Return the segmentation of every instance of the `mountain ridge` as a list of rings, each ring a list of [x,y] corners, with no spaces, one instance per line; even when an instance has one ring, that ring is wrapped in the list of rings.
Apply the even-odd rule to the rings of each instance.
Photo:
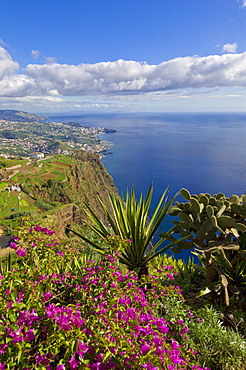
[[[0,110],[0,119],[3,120],[22,122],[41,121],[46,120],[49,118],[44,116],[32,113],[16,110]]]

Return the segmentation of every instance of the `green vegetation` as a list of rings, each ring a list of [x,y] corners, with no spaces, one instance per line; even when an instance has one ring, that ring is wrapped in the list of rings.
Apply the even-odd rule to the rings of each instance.
[[[245,274],[246,268],[245,234],[246,228],[246,195],[241,196],[233,195],[228,199],[222,192],[213,196],[207,194],[191,195],[186,189],[182,189],[181,194],[188,201],[185,203],[176,202],[176,205],[172,207],[170,214],[174,216],[178,216],[179,221],[174,221],[174,231],[181,236],[186,237],[186,240],[177,242],[177,246],[172,251],[179,252],[183,249],[190,249],[195,246],[199,257],[206,267],[206,289],[201,294],[209,293],[213,290],[216,294],[224,297],[226,305],[229,306],[229,297],[233,294],[238,294],[243,291],[246,280]],[[173,235],[170,240],[174,241]]]
[[[106,171],[96,154],[88,153],[80,151],[73,156],[61,155],[53,156],[45,159],[39,162],[33,161],[27,165],[27,161],[19,160],[6,160],[6,166],[9,167],[20,165],[17,169],[9,170],[2,169],[2,177],[11,177],[0,182],[0,205],[1,209],[0,218],[0,225],[5,228],[11,227],[12,222],[19,214],[19,218],[29,213],[31,218],[37,219],[42,219],[47,216],[52,226],[59,228],[61,234],[65,232],[66,223],[82,224],[85,214],[82,209],[84,201],[91,205],[96,210],[99,204],[95,196],[96,193],[107,203],[107,192],[112,191],[116,192],[112,179]],[[77,209],[75,214],[71,207],[64,210],[64,215],[60,210],[60,206],[66,204],[76,204]],[[20,187],[21,191],[11,191],[11,186]]]
[[[8,159],[1,156],[0,157],[0,170],[4,170],[6,168],[18,165],[20,165],[25,166],[28,161],[28,160],[24,158],[20,158]]]
[[[132,368],[137,369],[168,369],[199,370],[205,369],[220,370],[245,370],[246,352],[245,333],[235,315],[235,326],[227,328],[219,311],[203,298],[199,298],[195,304],[183,299],[180,288],[176,286],[178,279],[181,283],[188,274],[196,274],[192,259],[187,269],[182,269],[183,262],[161,254],[149,262],[149,275],[139,278],[135,272],[128,272],[120,262],[117,250],[121,250],[129,243],[118,236],[110,236],[101,241],[102,246],[108,253],[96,255],[96,262],[91,260],[90,248],[81,247],[81,251],[68,248],[67,243],[62,243],[54,238],[53,231],[45,227],[25,223],[15,231],[15,240],[11,246],[16,254],[10,254],[0,260],[0,293],[2,297],[0,301],[0,329],[1,367],[6,370],[31,368],[41,370],[48,367],[50,370],[103,368],[125,370]],[[184,273],[181,277],[178,273],[178,269]]]
[[[134,189],[123,199],[118,196],[111,177],[106,172],[97,155],[78,151],[72,156],[58,155],[44,160],[41,167],[38,162],[27,165],[25,161],[5,162],[0,171],[4,177],[10,175],[9,179],[0,182],[0,224],[5,233],[11,232],[15,238],[9,255],[0,258],[0,370],[24,369],[55,370],[86,369],[110,369],[193,370],[209,368],[213,370],[246,370],[246,246],[246,196],[225,197],[223,193],[191,195],[185,188],[180,191],[185,201],[167,200],[165,190],[153,214],[149,214],[153,186],[146,196],[136,200]],[[164,230],[158,242],[152,246],[152,237],[167,213],[175,217],[172,230]],[[186,262],[162,253],[169,248],[174,254],[185,248],[193,253]],[[5,170],[12,165],[22,164],[18,170]],[[11,190],[8,185],[20,186],[21,191]],[[161,246],[163,240],[169,240],[169,245]],[[65,235],[65,228],[75,231]],[[23,225],[23,219],[29,219],[29,223]],[[56,233],[56,238],[50,228],[51,224]]]
[[[126,200],[119,198],[118,195],[109,193],[109,197],[112,211],[108,210],[104,203],[99,199],[100,205],[106,217],[107,222],[110,227],[104,224],[88,205],[85,205],[87,209],[86,213],[92,224],[88,223],[86,225],[101,238],[106,238],[112,234],[128,241],[123,250],[120,250],[119,258],[121,263],[125,264],[130,270],[138,271],[139,276],[147,274],[148,270],[147,265],[151,260],[176,244],[176,241],[162,248],[159,248],[162,243],[167,240],[166,236],[162,238],[153,246],[152,243],[153,236],[170,209],[174,201],[175,197],[167,201],[167,188],[163,193],[156,208],[153,213],[152,217],[148,218],[151,202],[153,190],[153,186],[151,185],[145,200],[142,193],[138,202],[136,199],[133,187],[130,195],[128,191],[126,195]],[[89,243],[102,253],[106,252],[100,246],[93,241],[80,234],[76,234]],[[166,235],[171,235],[173,231],[171,229]],[[111,214],[113,212],[113,218]]]

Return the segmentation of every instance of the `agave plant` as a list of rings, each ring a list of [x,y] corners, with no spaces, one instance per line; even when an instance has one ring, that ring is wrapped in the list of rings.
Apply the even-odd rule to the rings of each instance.
[[[168,200],[167,196],[168,188],[165,189],[151,217],[149,215],[153,191],[153,186],[151,185],[145,199],[141,193],[139,200],[136,200],[134,186],[130,193],[127,191],[125,200],[117,195],[109,192],[109,198],[112,210],[111,213],[107,208],[103,202],[99,199],[100,204],[107,221],[107,225],[101,221],[90,207],[86,204],[86,213],[92,223],[87,223],[88,227],[100,237],[105,238],[112,234],[117,235],[123,239],[129,241],[119,255],[120,262],[126,265],[128,269],[137,271],[140,276],[148,272],[147,264],[151,260],[176,244],[176,240],[159,249],[160,245],[171,236],[173,229],[170,229],[156,244],[152,244],[153,237],[158,228],[165,217],[168,213],[177,195]],[[98,244],[75,231],[68,229],[96,248],[101,254],[105,252]],[[177,241],[185,239],[183,238]]]

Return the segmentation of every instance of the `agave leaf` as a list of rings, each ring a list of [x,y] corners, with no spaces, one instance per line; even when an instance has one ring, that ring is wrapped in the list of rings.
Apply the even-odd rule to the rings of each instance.
[[[86,205],[86,213],[91,223],[87,222],[88,227],[98,235],[104,238],[112,233],[124,239],[131,239],[131,241],[120,254],[119,258],[122,263],[126,264],[129,269],[134,269],[145,266],[150,260],[165,250],[176,244],[177,240],[174,240],[167,246],[156,252],[158,248],[173,232],[173,228],[166,233],[153,247],[151,241],[154,235],[164,218],[171,208],[177,194],[168,201],[167,196],[168,188],[165,189],[156,207],[152,216],[148,219],[153,191],[153,187],[151,184],[145,200],[141,194],[138,202],[135,197],[134,186],[129,194],[127,190],[125,201],[114,194],[109,194],[109,198],[112,210],[112,215],[100,198],[99,203],[107,219],[110,228],[103,223],[88,205]],[[94,248],[98,249],[97,243],[92,242],[84,236],[74,232],[84,240],[91,244]],[[99,250],[103,253],[102,247]],[[188,238],[187,237],[180,239],[181,240]]]
[[[94,242],[83,235],[69,228],[67,228],[65,229],[73,233],[85,241],[89,244],[93,246],[99,253],[105,250],[99,246]]]

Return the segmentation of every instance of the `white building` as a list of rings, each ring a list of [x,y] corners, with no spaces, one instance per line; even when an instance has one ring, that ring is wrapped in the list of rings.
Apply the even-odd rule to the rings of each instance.
[[[37,159],[44,158],[44,153],[33,153],[32,156],[33,159]]]

